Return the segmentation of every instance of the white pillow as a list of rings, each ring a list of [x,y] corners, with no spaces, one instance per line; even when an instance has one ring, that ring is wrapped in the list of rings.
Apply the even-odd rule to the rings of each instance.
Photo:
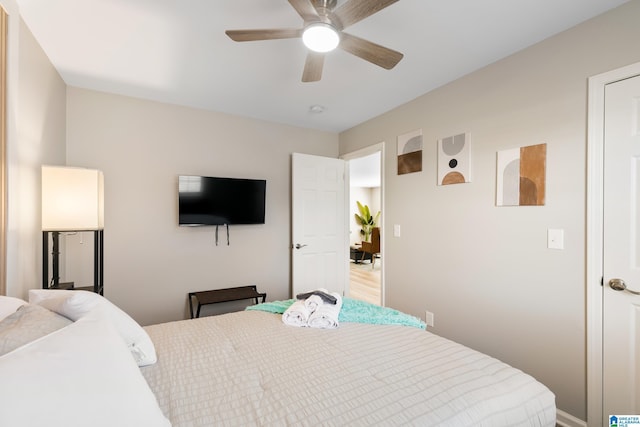
[[[0,357],[0,400],[2,407],[0,411],[0,426],[43,427],[110,427],[171,426],[163,414],[154,395],[104,311],[99,308],[76,322]]]
[[[12,314],[21,306],[28,303],[22,299],[6,296],[0,296],[0,320],[1,320],[8,316]]]
[[[0,355],[5,354],[30,342],[71,324],[70,320],[39,305],[25,303],[12,314],[0,321]]]
[[[102,296],[90,291],[31,289],[29,293],[29,301],[33,304],[37,304],[64,316],[74,321],[81,319],[97,307],[104,307],[120,335],[127,345],[138,365],[144,366],[156,363],[157,359],[154,345],[145,330],[126,313]]]

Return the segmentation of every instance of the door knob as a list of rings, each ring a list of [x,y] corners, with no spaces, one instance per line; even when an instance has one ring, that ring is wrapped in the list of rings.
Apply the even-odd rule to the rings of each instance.
[[[295,246],[295,249],[300,249],[308,245],[304,244],[301,244],[297,243]]]
[[[613,290],[620,291],[626,291],[633,294],[638,295],[640,295],[640,292],[629,289],[628,289],[624,280],[618,278],[614,278],[609,281],[609,285]]]

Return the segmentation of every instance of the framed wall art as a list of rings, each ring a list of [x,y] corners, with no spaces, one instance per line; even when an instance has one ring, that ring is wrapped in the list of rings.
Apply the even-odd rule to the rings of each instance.
[[[423,146],[422,129],[421,129],[398,136],[397,143],[398,176],[399,175],[422,171],[422,160]]]
[[[468,133],[463,133],[457,135],[444,138],[438,140],[438,185],[446,185],[471,182],[470,145],[470,138]]]
[[[497,155],[497,179],[496,206],[541,206],[545,204],[546,182],[546,159],[547,143],[499,151]]]

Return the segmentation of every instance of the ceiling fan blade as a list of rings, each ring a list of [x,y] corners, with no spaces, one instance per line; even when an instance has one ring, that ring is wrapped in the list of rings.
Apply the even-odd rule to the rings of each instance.
[[[340,22],[343,29],[358,22],[397,2],[399,0],[350,0],[334,10],[334,16],[336,16]]]
[[[303,19],[306,22],[314,20],[318,20],[319,16],[317,11],[310,0],[288,0],[291,5]]]
[[[309,52],[306,59],[302,78],[302,82],[312,82],[319,81],[322,76],[323,67],[325,55],[323,53]]]
[[[381,67],[387,69],[391,69],[405,56],[401,53],[349,34],[343,32],[341,35],[340,48],[352,54]]]
[[[251,41],[282,39],[301,37],[302,31],[301,29],[252,29],[248,30],[228,30],[224,33],[233,40],[238,42]]]

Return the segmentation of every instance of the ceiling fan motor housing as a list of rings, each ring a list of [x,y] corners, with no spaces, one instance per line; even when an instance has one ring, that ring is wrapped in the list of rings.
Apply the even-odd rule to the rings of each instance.
[[[335,7],[337,3],[337,0],[312,0],[313,5],[317,12],[318,12],[318,16],[313,20],[309,22],[305,22],[305,25],[319,22],[330,25],[332,27],[337,31],[341,31],[343,27],[339,20],[332,12]]]
[[[322,8],[330,10],[334,9],[337,3],[337,0],[312,0],[313,4],[316,9],[318,9]]]

